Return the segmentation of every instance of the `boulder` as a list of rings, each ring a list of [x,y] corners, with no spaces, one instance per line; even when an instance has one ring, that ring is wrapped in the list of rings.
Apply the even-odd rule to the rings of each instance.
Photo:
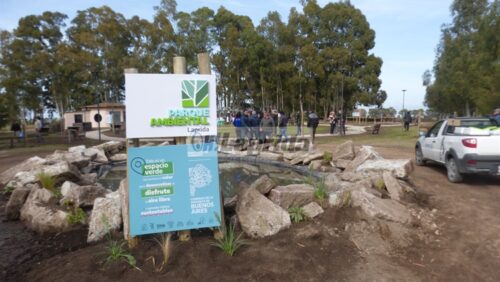
[[[324,152],[313,152],[308,154],[304,157],[303,162],[304,165],[308,165],[311,161],[316,160],[322,160],[324,155]]]
[[[85,174],[81,174],[80,179],[81,179],[79,183],[83,185],[92,185],[96,183],[97,183],[97,178],[98,180],[97,173],[87,173]]]
[[[73,181],[79,181],[80,174],[76,167],[70,164],[66,161],[61,161],[50,165],[46,165],[40,168],[39,172],[42,172],[46,174],[55,178],[56,185],[61,185],[64,181],[68,180]]]
[[[292,207],[300,207],[309,203],[313,201],[314,197],[314,189],[311,185],[305,184],[293,184],[285,186],[279,186],[270,191],[269,199],[276,204],[285,209]]]
[[[69,152],[57,150],[54,153],[46,157],[47,161],[51,163],[56,163],[65,161],[75,166],[79,169],[86,167],[89,165],[91,158],[82,154],[82,151],[77,151]]]
[[[236,207],[238,200],[238,199],[237,195],[234,196],[229,198],[225,197],[224,196],[223,202],[224,208],[234,209]]]
[[[323,208],[317,203],[316,202],[312,202],[302,207],[304,214],[307,218],[314,218],[324,212]]]
[[[120,197],[107,197],[103,198],[99,198],[95,199],[92,212],[90,218],[89,227],[89,231],[87,239],[87,243],[95,242],[101,240],[108,233],[113,230],[117,230],[121,227],[122,221],[122,210]]]
[[[334,162],[334,163],[336,167],[340,169],[344,169],[348,167],[352,163],[350,162],[352,161],[343,159],[339,159]]]
[[[373,148],[372,146],[362,146],[355,158],[351,161],[344,171],[347,172],[353,172],[362,164],[368,160],[378,160],[383,159]]]
[[[323,160],[313,160],[315,161],[311,161],[308,167],[311,170],[319,170],[323,165]]]
[[[97,149],[102,150],[107,153],[112,154],[118,153],[121,150],[125,147],[125,142],[123,141],[109,141],[102,144],[95,146],[91,147]]]
[[[123,153],[120,153],[116,154],[110,157],[109,160],[113,161],[114,162],[118,162],[127,161],[127,154]]]
[[[38,185],[34,184],[28,184],[28,185],[21,187],[16,188],[12,193],[5,207],[5,215],[8,220],[18,220],[20,216],[20,211],[32,189],[39,189]]]
[[[28,228],[39,233],[53,233],[66,231],[69,227],[69,223],[67,220],[68,213],[67,212],[50,207],[51,202],[56,201],[52,193],[46,189],[32,189],[26,201],[20,211],[20,218]]]
[[[389,159],[375,159],[371,160],[368,160],[356,168],[356,172],[377,172],[382,173],[385,171],[391,172],[393,176],[402,179],[406,179],[413,170],[414,168],[412,161],[409,159],[387,160]]]
[[[266,194],[270,192],[276,185],[276,183],[270,178],[266,175],[263,175],[260,177],[254,182],[250,185],[250,188],[256,189],[258,191],[262,194]]]
[[[77,152],[82,153],[82,151],[86,149],[86,146],[84,145],[78,145],[80,146],[75,146],[68,148],[68,152],[73,153],[73,152]]]
[[[355,158],[355,154],[354,145],[352,141],[353,140],[349,140],[345,142],[336,147],[334,151],[333,152],[332,157],[333,161],[344,160],[352,160]]]
[[[284,159],[288,160],[292,160],[298,157],[304,157],[305,153],[300,151],[296,152],[285,152],[283,155]]]
[[[76,205],[74,206],[86,207],[93,206],[95,199],[100,197],[104,197],[107,193],[106,189],[99,185],[90,185],[80,186],[68,181],[63,184],[61,191],[62,195],[63,193],[63,197],[60,201],[61,204],[67,201],[70,201]]]
[[[33,157],[28,159],[19,164],[12,167],[6,170],[0,174],[0,183],[6,184],[6,183],[10,182],[14,178],[17,173],[24,171],[30,171],[37,168],[45,163],[46,163],[46,159],[38,157],[39,156],[35,156]]]
[[[259,157],[268,160],[277,161],[281,161],[283,160],[283,156],[281,154],[269,152],[260,152]]]
[[[93,148],[88,148],[84,150],[83,149],[82,155],[88,157],[92,158],[90,159],[92,160],[99,163],[108,163],[108,159],[104,151],[104,150],[92,147]]]
[[[238,201],[236,209],[236,213],[243,232],[252,238],[262,238],[267,236],[271,236],[287,228],[292,224],[288,212],[268,199],[255,189],[248,189],[242,190],[238,196]]]
[[[351,192],[351,205],[354,207],[360,207],[363,212],[367,215],[371,217],[375,217],[392,221],[402,223],[410,223],[411,219],[411,215],[407,208],[403,205],[396,201],[389,199],[383,199],[379,198],[368,192],[364,189],[359,190],[355,190]]]
[[[330,173],[324,178],[324,182],[326,187],[328,191],[339,190],[336,188],[340,187],[338,186],[339,180],[338,175],[334,173]]]
[[[236,162],[223,162],[225,163],[220,163],[218,164],[219,170],[220,171],[232,170],[236,169],[240,169],[242,167]]]
[[[290,164],[295,165],[297,165],[303,163],[304,159],[304,156],[299,156],[295,158],[290,161]]]
[[[400,200],[403,194],[403,189],[396,178],[394,177],[390,171],[387,171],[383,173],[383,180],[390,197],[395,200]]]

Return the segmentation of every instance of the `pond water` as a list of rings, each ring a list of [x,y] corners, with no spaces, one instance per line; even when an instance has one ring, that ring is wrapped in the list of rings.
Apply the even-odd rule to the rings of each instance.
[[[239,162],[221,162],[219,165],[219,184],[223,193],[224,197],[231,197],[238,193],[242,183],[251,184],[261,176],[266,174],[279,185],[285,185],[297,183],[303,183],[307,173],[300,172],[287,168],[283,168],[271,165],[263,164],[251,164]],[[121,180],[126,177],[126,166],[116,166],[103,173],[103,176],[97,181],[107,188],[114,191],[118,189]]]

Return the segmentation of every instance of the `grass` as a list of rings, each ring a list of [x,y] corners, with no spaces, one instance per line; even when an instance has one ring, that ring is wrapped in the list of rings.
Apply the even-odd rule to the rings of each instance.
[[[348,140],[352,140],[356,146],[363,145],[369,145],[381,147],[395,148],[396,147],[409,149],[414,147],[415,143],[418,138],[418,134],[417,127],[411,127],[408,132],[404,132],[400,126],[382,126],[378,135],[373,135],[368,133],[356,135],[319,137],[316,141],[317,144],[333,144],[338,145]]]
[[[222,126],[218,126],[217,129],[218,134],[229,134],[229,137],[236,137],[235,132],[234,126],[229,124],[227,124]],[[317,134],[328,133],[330,129],[329,126],[320,125],[317,129]],[[294,136],[297,130],[296,126],[287,126],[287,132],[289,136]],[[303,126],[302,130],[304,134],[309,134],[307,126]]]
[[[323,164],[329,164],[333,159],[333,154],[330,152],[324,152],[323,159]]]
[[[37,176],[39,182],[41,183],[42,187],[52,192],[55,197],[57,198],[61,198],[62,196],[60,189],[57,188],[55,184],[56,182],[55,178],[49,175],[42,171],[43,172],[38,173]]]
[[[317,182],[316,182],[314,190],[314,196],[322,205],[324,202],[328,197],[328,195],[326,187],[324,180],[322,180]]]
[[[230,224],[228,229],[224,224],[222,224],[220,216],[216,213],[215,215],[220,225],[219,230],[222,232],[223,236],[222,238],[216,238],[214,243],[212,245],[220,249],[229,256],[233,256],[238,249],[242,246],[248,244],[247,240],[242,239],[242,233],[236,235],[235,227],[233,223]]]
[[[15,189],[14,187],[8,186],[4,188],[2,192],[3,195],[7,195],[12,193]]]
[[[375,183],[375,188],[379,190],[384,190],[385,188],[385,184],[383,179],[381,178],[379,178]]]
[[[87,217],[84,211],[79,207],[75,207],[67,216],[66,219],[70,225],[84,224],[86,220]]]
[[[105,264],[114,261],[124,261],[130,265],[131,266],[139,270],[136,265],[136,259],[127,251],[123,248],[125,242],[121,242],[116,240],[110,240],[108,246],[106,246],[107,252],[108,250],[108,255],[105,260]]]
[[[342,195],[342,197],[341,201],[340,208],[345,208],[350,206],[351,204],[352,199],[352,195],[351,191],[345,191]]]
[[[300,207],[292,207],[288,209],[288,213],[290,214],[290,218],[292,222],[297,223],[298,223],[305,220],[304,210]]]
[[[158,266],[156,265],[156,261],[154,257],[153,256],[149,258],[152,261],[155,272],[159,272],[163,271],[164,267],[167,265],[171,255],[171,238],[172,234],[173,233],[169,232],[167,233],[163,233],[159,235],[159,239],[155,237],[154,240],[159,246],[161,250],[162,256],[162,263]]]

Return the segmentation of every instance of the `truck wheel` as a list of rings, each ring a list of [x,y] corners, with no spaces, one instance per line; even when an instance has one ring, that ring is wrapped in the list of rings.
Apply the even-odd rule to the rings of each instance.
[[[420,147],[416,147],[415,152],[415,162],[417,166],[421,166],[425,165],[426,162],[425,162],[422,151]]]
[[[448,180],[453,183],[458,183],[462,181],[463,179],[463,177],[459,171],[457,166],[456,161],[453,157],[451,157],[447,160],[446,164]]]

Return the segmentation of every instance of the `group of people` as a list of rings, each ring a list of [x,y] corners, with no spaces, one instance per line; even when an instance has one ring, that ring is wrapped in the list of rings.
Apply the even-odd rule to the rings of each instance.
[[[245,141],[251,142],[257,140],[261,143],[269,142],[275,135],[278,135],[280,141],[287,141],[289,137],[287,132],[288,120],[288,116],[282,111],[264,111],[263,114],[258,113],[254,110],[244,110],[246,111],[236,113],[232,121],[235,128],[237,139],[237,143],[241,143]]]
[[[338,131],[339,135],[345,135],[346,129],[346,115],[341,111],[343,110],[339,110],[337,113],[333,112],[334,111],[330,112],[328,120],[329,120],[330,128],[330,134],[334,134]]]
[[[288,141],[289,137],[287,129],[291,117],[282,111],[273,110],[269,111],[264,111],[262,114],[254,110],[246,110],[242,112],[236,112],[232,118],[232,124],[234,125],[237,138],[237,143],[250,142],[257,140],[261,143],[265,143],[270,141],[276,136],[278,141]],[[346,117],[340,110],[338,114],[330,113],[331,134],[338,127],[339,133],[345,135],[345,123]],[[311,137],[311,141],[314,142],[317,128],[319,124],[319,116],[313,111],[307,111],[305,116]],[[296,136],[302,135],[302,117],[299,112],[294,115],[292,115],[292,121],[296,126]]]

